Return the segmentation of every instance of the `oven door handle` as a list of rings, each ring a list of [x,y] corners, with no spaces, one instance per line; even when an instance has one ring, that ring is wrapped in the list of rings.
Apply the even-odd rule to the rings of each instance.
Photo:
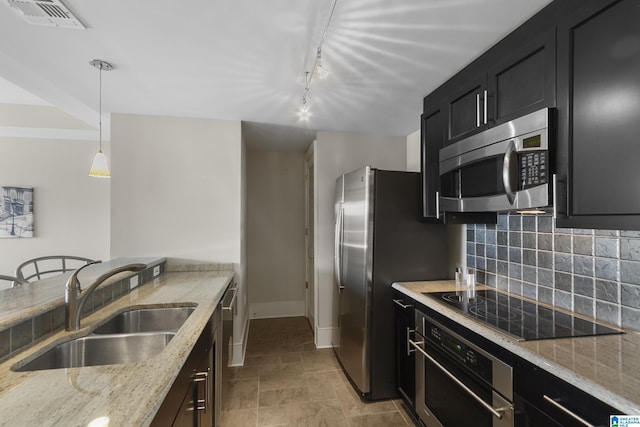
[[[555,400],[547,395],[543,395],[543,399],[548,402],[561,411],[568,415],[582,424],[587,427],[595,427],[594,425],[588,422],[578,415],[566,408]]]
[[[456,377],[431,356],[422,349],[419,345],[424,345],[424,341],[415,342],[409,339],[409,343],[448,377],[464,390],[467,394],[479,403],[494,416],[499,419],[503,419],[503,413],[511,409],[507,407],[494,408],[477,395]]]

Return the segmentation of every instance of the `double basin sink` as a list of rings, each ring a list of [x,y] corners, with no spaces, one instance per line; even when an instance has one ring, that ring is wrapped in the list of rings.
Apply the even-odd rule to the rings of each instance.
[[[92,335],[75,339],[59,344],[32,360],[24,364],[19,363],[11,369],[18,372],[53,369],[131,363],[143,361],[161,352],[168,344],[181,326],[196,308],[194,307],[165,307],[161,308],[149,308],[133,309],[114,315],[103,324],[93,331]]]

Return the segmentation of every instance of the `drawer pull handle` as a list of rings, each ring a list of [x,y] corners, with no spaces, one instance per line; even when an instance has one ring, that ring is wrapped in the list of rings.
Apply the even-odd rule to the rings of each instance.
[[[204,381],[204,385],[205,389],[204,399],[197,399],[195,403],[195,409],[199,411],[201,410],[207,413],[207,409],[209,397],[209,367],[207,371],[194,373],[193,381],[197,383]]]
[[[401,300],[397,299],[393,299],[393,302],[399,306],[403,309],[405,309],[413,307],[413,305],[409,304],[403,304],[405,303]]]
[[[543,395],[543,399],[558,409],[571,417],[582,424],[587,427],[595,427],[594,425],[588,422],[581,417],[570,410],[566,408],[558,402],[552,398],[546,395]]]

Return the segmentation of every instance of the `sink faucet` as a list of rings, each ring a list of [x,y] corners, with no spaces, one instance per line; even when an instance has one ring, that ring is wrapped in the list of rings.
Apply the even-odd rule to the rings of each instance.
[[[146,264],[134,263],[116,267],[101,275],[90,285],[86,289],[82,290],[77,277],[80,271],[89,266],[95,264],[102,262],[96,261],[85,265],[74,271],[67,281],[65,288],[65,327],[66,331],[76,331],[80,329],[80,324],[82,309],[87,299],[99,285],[109,278],[119,273],[127,271],[137,272],[146,268]]]

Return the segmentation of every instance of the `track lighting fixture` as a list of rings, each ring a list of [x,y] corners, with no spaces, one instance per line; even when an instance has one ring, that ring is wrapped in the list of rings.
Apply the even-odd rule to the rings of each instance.
[[[325,79],[329,75],[329,71],[324,65],[322,61],[322,46],[323,44],[337,4],[337,0],[334,0],[331,11],[319,44],[316,50],[316,55],[310,71],[305,71],[305,85],[301,103],[297,115],[299,120],[307,122],[311,116],[310,108],[307,102],[308,95],[310,90],[310,86],[313,78],[316,74],[321,79]]]

